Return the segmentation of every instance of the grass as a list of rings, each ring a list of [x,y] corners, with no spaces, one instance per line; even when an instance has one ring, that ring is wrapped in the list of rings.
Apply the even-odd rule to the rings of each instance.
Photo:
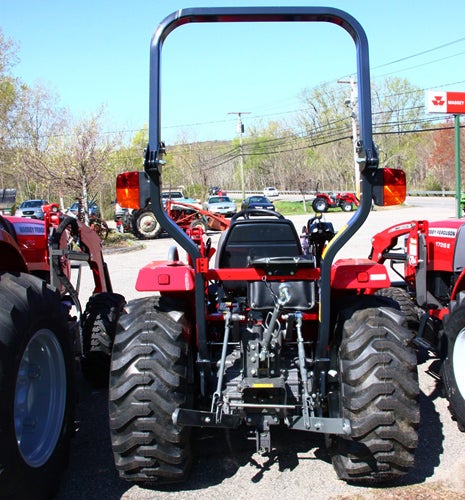
[[[286,216],[291,215],[310,215],[314,214],[312,207],[311,202],[307,201],[306,204],[306,212],[304,209],[304,205],[302,201],[275,201],[274,203],[276,211]],[[342,209],[338,207],[329,211],[331,212],[342,212]]]
[[[306,207],[307,211],[304,210],[304,205],[302,201],[275,201],[274,203],[276,211],[284,215],[299,215],[312,214],[313,212],[310,201],[306,203]]]
[[[103,248],[106,249],[131,249],[132,247],[136,247],[140,245],[140,243],[134,235],[130,233],[120,233],[115,230],[111,230],[109,233],[107,238],[104,242]]]

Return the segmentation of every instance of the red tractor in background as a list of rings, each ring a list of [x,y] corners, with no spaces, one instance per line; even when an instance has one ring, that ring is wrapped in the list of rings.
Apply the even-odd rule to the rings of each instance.
[[[44,206],[45,220],[0,216],[0,253],[1,257],[0,286],[0,445],[0,495],[2,499],[31,498],[50,498],[58,487],[60,474],[66,465],[70,439],[75,430],[74,411],[76,400],[75,375],[75,358],[80,359],[84,373],[92,383],[101,384],[108,376],[109,361],[117,316],[124,306],[124,297],[112,292],[110,280],[102,255],[101,240],[93,230],[72,217],[66,217],[58,209],[58,204]],[[73,268],[79,284],[80,263],[88,263],[93,273],[95,288],[83,313],[79,299],[79,287],[71,283]]]
[[[130,301],[119,319],[111,360],[109,394],[110,433],[115,463],[121,478],[151,486],[186,480],[192,462],[191,427],[226,429],[248,428],[254,434],[257,451],[269,453],[274,426],[323,435],[337,475],[346,481],[370,484],[397,480],[413,466],[420,418],[416,354],[399,305],[373,292],[391,285],[386,267],[369,259],[335,259],[336,254],[364,223],[373,204],[390,205],[402,203],[405,198],[405,174],[397,169],[380,169],[372,134],[368,44],[362,27],[354,18],[340,10],[325,7],[213,8],[179,9],[160,24],[151,42],[149,143],[146,150],[144,168],[149,182],[151,207],[157,220],[175,242],[165,260],[149,262],[138,274],[136,289],[153,295]],[[360,207],[340,232],[332,238],[330,228],[309,226],[306,231],[308,239],[305,252],[292,221],[273,211],[244,210],[234,215],[215,248],[202,230],[184,231],[168,216],[161,203],[164,146],[160,137],[160,114],[161,48],[167,36],[185,23],[228,22],[330,22],[348,31],[356,46],[360,133],[359,159],[362,193]],[[117,185],[117,203],[130,209],[140,206],[142,192],[138,177],[122,174]],[[186,261],[179,260],[178,244],[187,254]]]
[[[397,286],[382,290],[377,293],[394,298],[399,303],[416,335],[415,344],[436,354],[441,361],[441,373],[451,412],[457,421],[459,429],[465,432],[465,219],[448,219],[434,222],[422,221],[408,221],[391,226],[373,237],[370,258],[379,263],[390,261],[391,267],[401,279]]]
[[[329,209],[338,208],[345,212],[351,212],[354,208],[359,206],[360,202],[354,193],[347,192],[337,193],[328,193],[320,192],[317,187],[314,200],[312,202],[312,207],[315,213],[323,213],[328,211]]]

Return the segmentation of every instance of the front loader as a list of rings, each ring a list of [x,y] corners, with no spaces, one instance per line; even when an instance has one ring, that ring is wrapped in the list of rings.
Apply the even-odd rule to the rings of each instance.
[[[363,29],[355,19],[341,10],[321,7],[194,8],[176,11],[159,25],[151,44],[149,143],[146,150],[144,169],[150,181],[151,207],[158,221],[175,242],[164,261],[153,261],[140,270],[136,285],[137,290],[154,295],[129,302],[120,318],[112,351],[109,400],[110,431],[115,463],[121,477],[129,481],[153,485],[186,480],[192,460],[191,427],[235,429],[246,426],[255,434],[256,450],[265,453],[272,451],[272,430],[278,426],[303,432],[323,434],[337,475],[346,481],[365,483],[396,481],[412,467],[418,439],[419,410],[417,368],[411,333],[398,304],[373,292],[391,285],[386,267],[367,258],[334,260],[337,253],[364,223],[374,202],[380,205],[401,204],[405,197],[405,177],[402,171],[378,168],[377,152],[372,137],[368,44]],[[161,140],[160,85],[162,45],[169,33],[185,24],[215,22],[280,22],[331,23],[345,29],[354,40],[356,51],[360,130],[358,157],[361,180],[361,204],[349,222],[326,246],[312,239],[311,231],[305,253],[292,222],[274,211],[242,211],[233,216],[229,228],[222,233],[216,249],[202,231],[185,233],[166,215],[161,202],[164,145]],[[139,203],[137,185],[120,177],[117,190],[118,204],[131,208]],[[178,245],[187,253],[186,262],[179,260]]]

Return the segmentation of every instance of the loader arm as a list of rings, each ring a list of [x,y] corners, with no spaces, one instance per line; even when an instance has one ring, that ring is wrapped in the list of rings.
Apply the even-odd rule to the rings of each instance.
[[[379,263],[383,263],[388,259],[392,257],[401,257],[399,253],[391,254],[391,250],[396,246],[399,237],[401,236],[410,234],[419,223],[418,221],[409,221],[394,225],[378,233],[372,237],[372,247],[369,256],[369,258]]]

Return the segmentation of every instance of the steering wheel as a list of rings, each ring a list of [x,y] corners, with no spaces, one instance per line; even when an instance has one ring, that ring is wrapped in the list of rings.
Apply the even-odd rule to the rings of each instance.
[[[276,217],[280,219],[286,218],[281,214],[275,211],[266,209],[246,209],[238,212],[232,216],[230,221],[232,225],[238,218],[250,219],[252,215],[258,215],[271,216]]]

